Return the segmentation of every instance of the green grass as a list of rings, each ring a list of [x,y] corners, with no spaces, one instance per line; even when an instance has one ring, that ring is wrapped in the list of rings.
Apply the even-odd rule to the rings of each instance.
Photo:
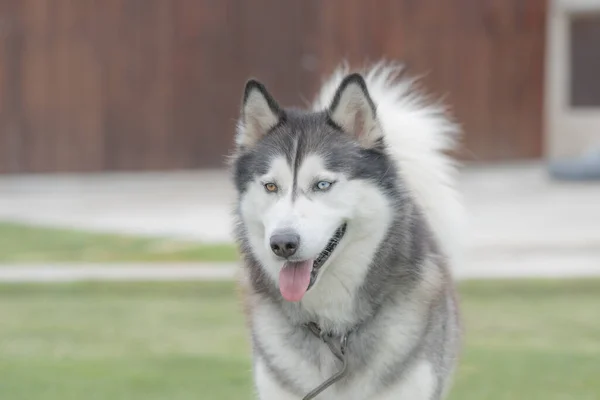
[[[233,286],[228,283],[157,283],[143,284],[121,283],[97,284],[26,285],[0,285],[0,398],[14,400],[152,400],[156,399],[193,400],[252,400],[251,370],[246,333]],[[470,282],[461,286],[461,295],[467,330],[465,350],[451,400],[591,400],[600,397],[600,280],[583,281],[519,281]]]
[[[0,263],[71,262],[107,262],[211,262],[234,261],[238,258],[235,247],[230,244],[204,244],[193,242],[85,232],[75,230],[28,226],[21,224],[0,222]]]

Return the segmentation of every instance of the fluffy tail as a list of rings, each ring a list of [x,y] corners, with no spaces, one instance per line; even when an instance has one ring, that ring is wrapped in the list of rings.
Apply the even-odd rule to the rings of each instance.
[[[415,79],[402,78],[402,66],[391,64],[379,63],[363,73],[371,97],[377,108],[377,114],[385,134],[385,139],[391,155],[397,160],[400,174],[423,210],[434,233],[447,256],[456,261],[462,246],[462,238],[464,219],[462,205],[455,187],[457,170],[454,161],[445,153],[454,148],[460,129],[446,117],[444,106],[427,103],[424,97],[414,90]],[[314,110],[322,110],[329,106],[340,83],[349,71],[348,66],[342,66],[324,83],[313,106]]]

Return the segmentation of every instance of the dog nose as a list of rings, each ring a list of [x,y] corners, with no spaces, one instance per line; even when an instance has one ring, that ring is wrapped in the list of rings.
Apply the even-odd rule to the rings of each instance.
[[[271,236],[270,241],[270,246],[274,254],[282,258],[288,258],[295,254],[299,246],[300,242],[300,236],[296,233],[287,231],[287,232],[276,233]]]

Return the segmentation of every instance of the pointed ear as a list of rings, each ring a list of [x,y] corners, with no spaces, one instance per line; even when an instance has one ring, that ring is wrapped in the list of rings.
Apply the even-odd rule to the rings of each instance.
[[[280,122],[283,117],[283,112],[279,106],[266,89],[264,85],[255,80],[249,80],[246,84],[243,98],[241,114],[236,141],[239,147],[250,147],[255,144],[258,140]]]
[[[343,130],[354,137],[363,146],[368,148],[374,146],[378,140],[382,137],[382,132],[376,117],[376,109],[374,104],[369,95],[366,84],[363,78],[360,74],[355,73],[348,76],[343,80],[339,86],[329,109],[329,116],[332,121]]]

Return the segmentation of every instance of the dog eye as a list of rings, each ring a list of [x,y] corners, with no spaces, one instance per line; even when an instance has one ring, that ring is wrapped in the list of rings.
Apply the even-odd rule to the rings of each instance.
[[[329,189],[330,189],[333,184],[333,182],[325,181],[320,181],[316,183],[314,189],[320,191],[325,191]]]
[[[264,186],[266,191],[270,193],[276,193],[278,190],[278,188],[276,184],[272,183],[266,183]]]

